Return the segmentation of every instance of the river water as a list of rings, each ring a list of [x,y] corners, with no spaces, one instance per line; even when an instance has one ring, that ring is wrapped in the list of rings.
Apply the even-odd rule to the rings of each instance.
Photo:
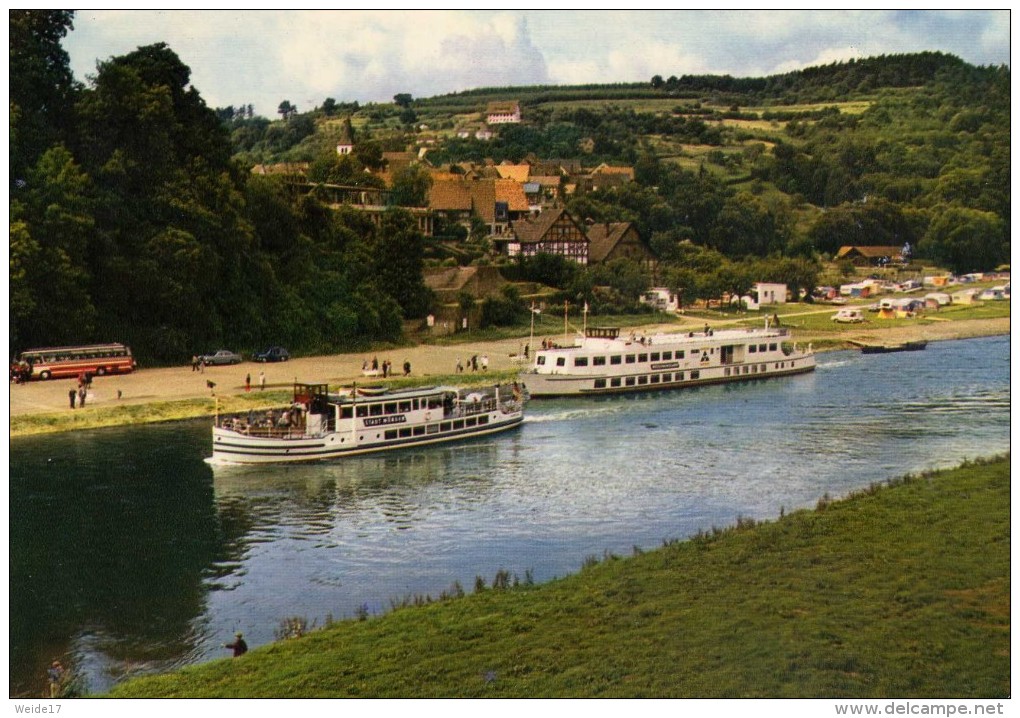
[[[820,355],[817,371],[796,377],[625,397],[531,402],[525,425],[509,433],[446,447],[423,448],[314,465],[243,468],[210,467],[210,420],[16,439],[10,446],[10,695],[42,695],[47,664],[59,656],[97,693],[128,677],[228,655],[221,646],[241,630],[252,647],[274,640],[285,618],[300,617],[312,626],[366,612],[385,613],[396,602],[450,590],[456,580],[470,593],[478,575],[490,584],[498,570],[538,582],[575,572],[592,556],[623,555],[746,517],[771,518],[878,481],[1009,451],[1009,337],[930,343],[926,351],[876,355],[842,352]]]

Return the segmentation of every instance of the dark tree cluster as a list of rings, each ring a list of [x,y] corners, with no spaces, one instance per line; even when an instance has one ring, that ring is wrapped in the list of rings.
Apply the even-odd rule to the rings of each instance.
[[[427,313],[431,299],[421,280],[422,238],[412,217],[394,209],[377,228],[358,214],[332,211],[311,197],[296,198],[286,185],[248,173],[234,162],[224,113],[211,110],[190,83],[190,71],[166,44],[154,44],[101,63],[87,87],[74,82],[59,42],[72,27],[72,14],[53,11],[11,11],[10,20],[12,77],[11,98],[10,261],[10,351],[31,346],[100,341],[129,342],[142,362],[173,362],[222,344],[246,351],[276,342],[296,351],[333,351],[402,336],[402,318]],[[243,127],[260,119],[234,109],[230,121]]]

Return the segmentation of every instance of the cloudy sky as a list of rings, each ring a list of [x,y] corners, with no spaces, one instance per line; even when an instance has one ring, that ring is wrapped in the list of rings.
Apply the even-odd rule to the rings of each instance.
[[[73,30],[64,41],[76,77],[83,80],[94,73],[97,62],[155,42],[166,42],[192,70],[191,81],[211,107],[254,103],[256,112],[272,118],[283,99],[305,112],[331,96],[338,101],[389,101],[401,91],[424,97],[478,87],[537,84],[566,84],[646,81],[654,75],[725,74],[741,77],[770,75],[837,60],[929,50],[951,53],[973,64],[1010,64],[1010,18],[1008,10],[976,11],[717,11],[477,11],[455,10],[387,11],[78,11]]]

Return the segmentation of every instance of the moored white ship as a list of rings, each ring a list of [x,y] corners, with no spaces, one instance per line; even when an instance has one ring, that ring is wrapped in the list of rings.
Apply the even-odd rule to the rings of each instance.
[[[801,347],[794,344],[787,328],[764,327],[714,331],[706,327],[706,331],[622,337],[616,328],[588,329],[569,346],[550,344],[535,352],[533,363],[519,376],[531,397],[611,394],[676,388],[791,375],[810,371],[815,368],[815,358],[811,347]]]
[[[329,393],[326,385],[295,384],[293,403],[288,407],[268,412],[218,416],[213,427],[213,463],[253,464],[321,460],[414,446],[447,442],[504,431],[520,425],[523,420],[524,395],[517,385],[461,389],[450,387],[432,387],[390,391],[385,389],[350,389],[340,393]]]

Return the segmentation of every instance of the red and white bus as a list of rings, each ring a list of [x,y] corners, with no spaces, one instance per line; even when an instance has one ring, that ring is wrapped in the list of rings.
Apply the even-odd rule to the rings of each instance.
[[[122,344],[111,343],[84,346],[41,348],[24,351],[18,356],[16,368],[20,380],[57,378],[79,376],[83,374],[102,376],[107,374],[128,373],[134,370],[137,365],[133,358],[130,348]]]

